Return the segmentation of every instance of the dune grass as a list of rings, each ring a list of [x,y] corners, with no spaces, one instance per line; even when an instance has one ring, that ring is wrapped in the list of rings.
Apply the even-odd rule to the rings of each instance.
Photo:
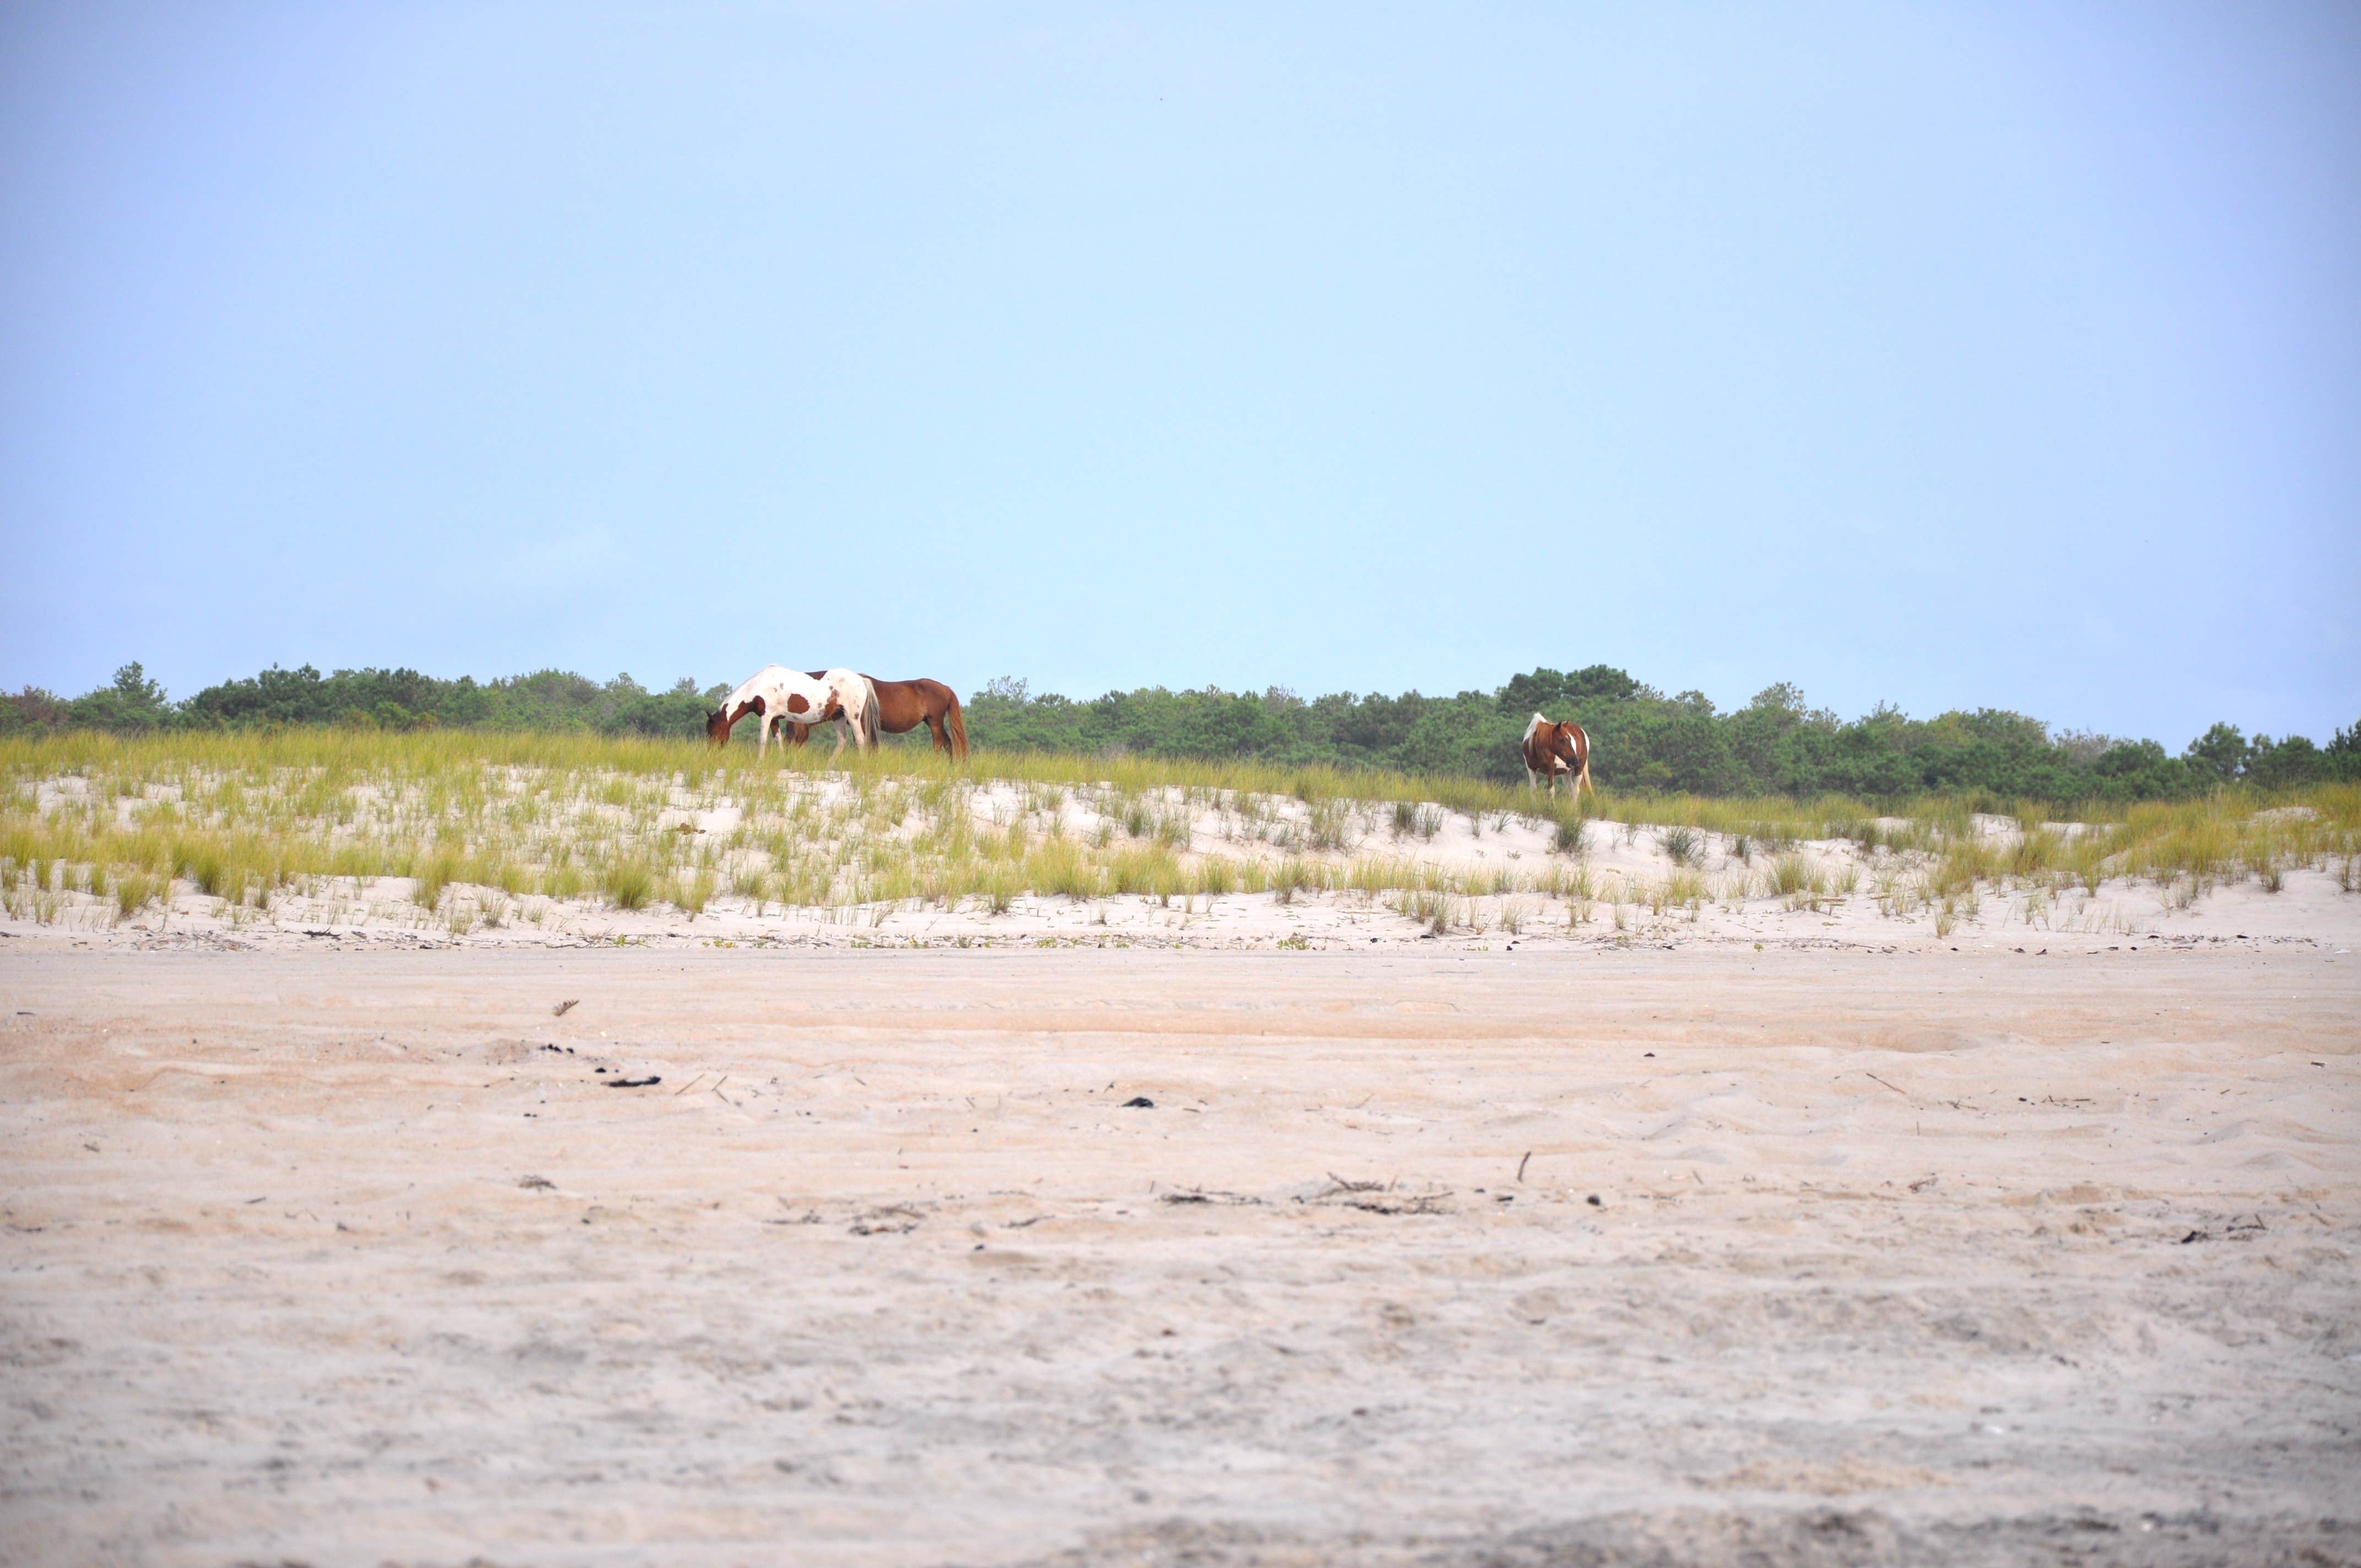
[[[1005,910],[1016,897],[1200,899],[1241,892],[1382,897],[1414,918],[1447,926],[1507,916],[1508,901],[1533,895],[1566,902],[1575,925],[1600,900],[1662,912],[1766,897],[1812,910],[1853,894],[1865,875],[1883,914],[1957,919],[1981,893],[2013,888],[2041,905],[2114,878],[2144,879],[2183,905],[2215,886],[2250,878],[2273,890],[2297,867],[2329,869],[2351,890],[2361,853],[2361,785],[2314,786],[2280,798],[2236,790],[2202,800],[2095,810],[2067,825],[2012,804],[1938,796],[1902,803],[1625,794],[1572,801],[1477,780],[1255,764],[978,751],[962,769],[913,748],[829,758],[817,749],[758,760],[751,748],[545,734],[301,730],[125,739],[88,731],[0,743],[0,893],[12,915],[46,918],[76,892],[102,900],[120,920],[177,895],[207,897],[233,919],[265,914],[291,889],[311,899],[401,900],[422,919],[498,924],[533,899],[598,899],[619,910],[666,905],[693,916],[719,896],[789,908],[855,908],[917,900]],[[1551,847],[1522,870],[1451,867],[1421,857],[1446,825],[1461,817],[1469,835],[1532,823]],[[1669,870],[1654,882],[1592,878],[1587,855],[1646,827]]]

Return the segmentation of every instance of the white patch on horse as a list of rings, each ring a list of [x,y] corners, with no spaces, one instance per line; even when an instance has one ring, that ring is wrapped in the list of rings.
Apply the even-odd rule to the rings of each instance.
[[[855,672],[842,668],[828,670],[817,680],[803,673],[774,664],[757,672],[726,698],[720,710],[732,723],[760,699],[758,756],[766,753],[774,727],[780,724],[807,721],[801,716],[830,716],[838,727],[837,745],[830,758],[840,754],[849,732],[859,749],[865,750],[877,743],[876,697],[868,682]],[[791,707],[789,698],[801,698],[801,709]]]

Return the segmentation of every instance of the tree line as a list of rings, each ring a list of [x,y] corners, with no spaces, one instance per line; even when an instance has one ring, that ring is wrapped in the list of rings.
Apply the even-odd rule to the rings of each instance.
[[[1444,696],[1335,693],[1306,700],[1279,686],[1259,694],[1149,687],[1083,700],[1031,692],[1024,680],[996,679],[966,704],[968,731],[979,747],[1360,767],[1521,780],[1517,744],[1532,712],[1577,719],[1594,737],[1594,776],[1604,787],[1720,795],[1842,793],[1870,801],[1961,791],[2058,802],[2187,797],[2242,781],[2268,790],[2361,778],[2361,721],[2322,745],[2306,737],[2254,735],[2218,722],[2175,754],[2155,740],[2063,730],[2014,711],[1986,708],[1914,718],[1885,706],[1847,722],[1781,682],[1735,711],[1721,711],[1699,691],[1666,695],[1619,669],[1598,664],[1568,673],[1542,667],[1497,688]],[[0,735],[87,728],[129,733],[321,725],[401,730],[444,727],[699,738],[705,714],[729,688],[685,680],[653,692],[624,674],[603,684],[555,670],[489,681],[436,679],[411,670],[272,670],[211,686],[176,703],[134,663],[98,690],[69,699],[29,687],[0,701]]]
[[[31,686],[0,701],[0,734],[93,728],[125,733],[324,726],[399,731],[442,728],[588,732],[653,737],[702,736],[703,717],[728,686],[704,691],[686,678],[662,693],[647,690],[625,673],[602,685],[573,673],[550,670],[480,683],[469,676],[445,681],[408,669],[339,670],[324,676],[309,663],[293,670],[273,667],[251,677],[217,683],[176,704],[137,662],[119,668],[110,685],[68,700]]]

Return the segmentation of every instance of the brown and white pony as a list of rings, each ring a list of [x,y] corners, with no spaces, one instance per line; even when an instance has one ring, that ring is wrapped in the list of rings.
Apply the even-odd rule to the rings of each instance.
[[[1529,786],[1538,786],[1544,778],[1553,795],[1562,779],[1570,782],[1570,792],[1577,798],[1586,786],[1597,794],[1589,773],[1590,743],[1587,731],[1572,720],[1554,724],[1537,711],[1532,718],[1521,743],[1521,755],[1529,775]]]
[[[884,681],[866,677],[878,703],[878,724],[883,732],[900,734],[925,724],[931,732],[935,748],[950,754],[954,761],[965,760],[969,748],[960,701],[953,690],[939,681],[924,678],[903,681]],[[794,743],[800,745],[807,739],[809,725],[796,723],[791,733]]]
[[[765,751],[774,726],[793,725],[800,740],[812,725],[829,721],[838,725],[837,745],[831,758],[841,753],[848,732],[861,750],[877,745],[879,699],[865,678],[850,670],[837,669],[807,675],[774,664],[765,668],[739,685],[707,719],[708,739],[716,746],[726,745],[734,724],[751,713],[760,718],[758,755]]]

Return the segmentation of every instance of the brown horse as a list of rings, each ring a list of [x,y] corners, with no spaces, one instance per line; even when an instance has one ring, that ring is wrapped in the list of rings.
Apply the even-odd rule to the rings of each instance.
[[[969,744],[959,698],[950,686],[932,679],[885,681],[865,676],[876,696],[879,729],[886,733],[904,733],[924,723],[930,730],[935,747],[960,762],[968,756]],[[806,742],[811,725],[792,725],[792,740],[797,746]]]
[[[1577,798],[1585,787],[1596,794],[1589,773],[1590,744],[1587,731],[1571,720],[1554,724],[1539,713],[1533,714],[1520,747],[1531,785],[1540,785],[1544,780],[1553,795],[1560,780],[1568,781],[1571,794]]]

